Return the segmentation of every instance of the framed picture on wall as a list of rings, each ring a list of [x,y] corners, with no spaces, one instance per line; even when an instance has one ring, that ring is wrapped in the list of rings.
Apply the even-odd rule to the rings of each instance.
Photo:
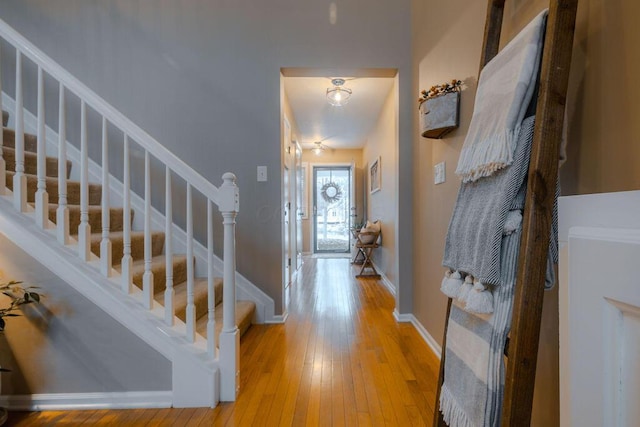
[[[381,159],[382,158],[378,157],[370,164],[369,169],[369,179],[370,193],[372,194],[378,191],[380,191],[381,187]]]

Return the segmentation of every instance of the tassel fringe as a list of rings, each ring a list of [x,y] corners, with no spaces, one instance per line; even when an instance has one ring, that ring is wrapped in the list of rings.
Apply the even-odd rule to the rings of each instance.
[[[457,295],[457,299],[461,302],[466,303],[470,292],[473,288],[473,278],[471,275],[467,275],[465,279],[464,284],[461,286]]]
[[[517,137],[520,131],[520,124],[513,129],[508,129],[498,135],[485,136],[483,139],[472,141],[467,145],[467,140],[463,147],[455,173],[462,178],[464,183],[476,181],[481,178],[489,176],[512,163]]]
[[[441,286],[441,291],[446,295],[451,298],[456,298],[459,290],[462,285],[463,281],[460,273],[457,271],[454,272],[448,271],[443,279]]]
[[[466,305],[465,310],[469,312],[483,314],[488,314],[493,313],[494,307],[494,302],[493,293],[477,280],[473,285],[473,290],[469,292]]]
[[[520,210],[513,210],[508,212],[503,230],[503,235],[509,235],[516,231],[520,228],[523,218]]]
[[[456,402],[452,394],[444,383],[441,388],[440,401],[439,400],[440,410],[443,415],[444,420],[449,427],[474,427],[467,416]]]

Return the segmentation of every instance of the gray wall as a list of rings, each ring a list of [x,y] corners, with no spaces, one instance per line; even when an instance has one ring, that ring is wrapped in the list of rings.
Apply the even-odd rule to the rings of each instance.
[[[219,184],[221,174],[229,170],[236,174],[241,191],[241,212],[238,218],[238,270],[276,301],[276,311],[281,312],[281,237],[280,208],[281,190],[280,111],[280,67],[345,68],[399,68],[400,136],[399,162],[405,166],[399,183],[401,189],[411,188],[411,116],[413,109],[410,77],[410,2],[406,0],[346,0],[338,2],[338,17],[336,25],[329,24],[329,1],[190,0],[157,2],[134,0],[75,1],[71,0],[1,0],[1,17],[7,22],[214,184]],[[400,278],[406,309],[410,309],[411,277],[410,256],[401,256]],[[411,191],[399,194],[401,215],[408,223],[411,218]],[[256,165],[267,165],[269,172],[269,185],[257,187]],[[411,234],[407,230],[404,247],[411,251]]]
[[[397,151],[397,87],[395,81],[385,100],[376,124],[367,138],[366,144],[363,150],[363,162],[365,170],[366,186],[364,193],[367,201],[367,211],[366,218],[371,221],[381,221],[381,246],[372,252],[373,260],[380,271],[396,289],[397,288],[398,270],[396,230],[397,232],[399,224],[397,218],[397,197],[398,191],[397,178],[398,174]],[[379,167],[381,173],[380,190],[375,193],[370,193],[370,166],[378,159],[380,159]]]
[[[171,391],[171,362],[151,348],[42,265],[0,234],[0,269],[2,273],[1,281],[18,280],[29,286],[39,286],[39,292],[45,295],[40,304],[25,306],[21,317],[7,318],[6,331],[0,335],[0,366],[11,369],[11,373],[1,373],[2,395],[18,395],[48,393],[77,393],[143,391]],[[0,295],[0,306],[5,307],[9,301],[8,297]]]

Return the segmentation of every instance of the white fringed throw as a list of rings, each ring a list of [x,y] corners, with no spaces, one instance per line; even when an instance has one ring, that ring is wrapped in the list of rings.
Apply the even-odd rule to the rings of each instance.
[[[516,140],[519,133],[519,129],[533,95],[539,68],[547,11],[541,13],[489,62],[485,66],[480,74],[471,123],[461,153],[456,171],[465,183],[493,174],[496,171],[512,163]]]

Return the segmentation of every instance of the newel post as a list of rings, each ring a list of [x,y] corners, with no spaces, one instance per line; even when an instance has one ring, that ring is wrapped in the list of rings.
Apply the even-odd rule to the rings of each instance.
[[[236,254],[235,247],[235,219],[239,209],[239,190],[236,184],[236,176],[231,173],[225,173],[222,178],[224,182],[219,189],[220,195],[218,206],[223,217],[224,235],[223,258],[224,265],[223,278],[223,325],[219,340],[219,349],[221,372],[221,391],[220,400],[225,401],[235,401],[238,393],[239,383],[239,332],[235,320],[235,304],[236,300],[235,287]]]

